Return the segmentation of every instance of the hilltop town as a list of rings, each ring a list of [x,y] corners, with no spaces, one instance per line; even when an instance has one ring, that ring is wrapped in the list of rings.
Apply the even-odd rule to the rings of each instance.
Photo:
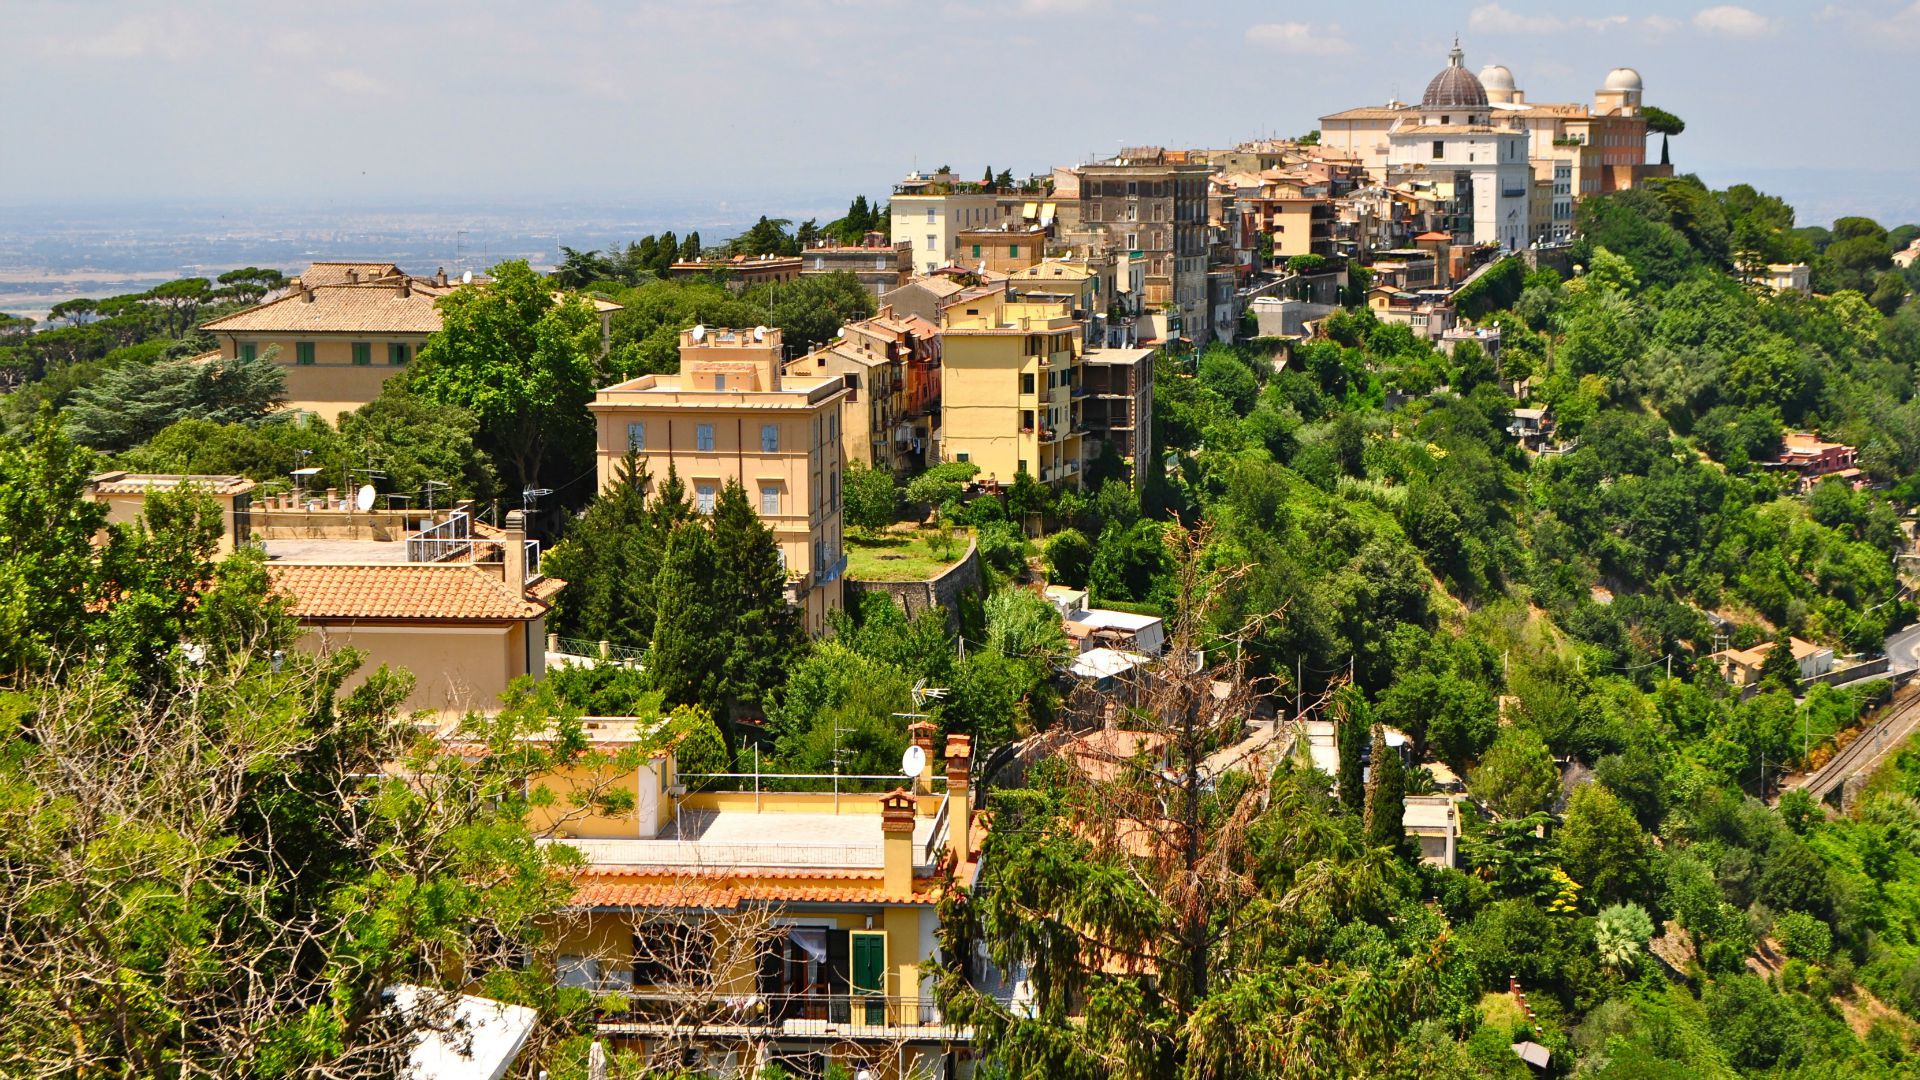
[[[1508,66],[1473,67],[1457,39],[1416,100],[1339,109],[1301,136],[1210,148],[1145,145],[1040,172],[916,170],[832,222],[769,219],[718,243],[672,233],[470,273],[338,254],[292,273],[250,266],[0,323],[0,1074],[665,1077],[1909,1076],[1920,1049],[1920,754],[1913,753],[1920,550],[1920,228],[1851,217],[1817,227],[1751,185],[1714,190],[1685,170],[1685,128],[1631,67],[1596,68],[1586,101],[1532,101]]]

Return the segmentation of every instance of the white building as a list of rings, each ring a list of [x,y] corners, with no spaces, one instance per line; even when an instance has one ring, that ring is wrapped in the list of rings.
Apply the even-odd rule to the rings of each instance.
[[[929,177],[913,174],[895,186],[890,209],[891,242],[911,242],[913,270],[927,274],[956,260],[959,255],[959,234],[964,230],[988,228],[1005,219],[996,195],[942,173]]]
[[[1529,135],[1524,131],[1492,125],[1488,95],[1479,78],[1462,66],[1463,55],[1457,43],[1449,55],[1449,65],[1431,80],[1422,99],[1417,123],[1401,126],[1389,134],[1388,170],[1391,181],[1429,179],[1454,207],[1450,229],[1457,243],[1494,244],[1511,251],[1527,246],[1532,236],[1529,216],[1533,171],[1528,158]]]

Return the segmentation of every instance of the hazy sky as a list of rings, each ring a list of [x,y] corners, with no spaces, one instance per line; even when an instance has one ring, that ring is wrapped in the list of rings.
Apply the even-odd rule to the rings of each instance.
[[[1418,96],[1458,32],[1470,67],[1506,63],[1531,100],[1585,100],[1613,65],[1641,70],[1650,102],[1682,115],[1690,127],[1674,144],[1676,163],[1719,184],[1749,176],[1812,192],[1831,185],[1911,202],[1920,176],[1920,130],[1912,63],[1920,44],[1920,0],[1712,3],[1420,3],[1401,0],[1343,5],[1244,0],[702,0],[688,3],[469,0],[461,3],[136,3],[119,0],[0,0],[0,99],[7,149],[0,153],[0,203],[200,199],[364,204],[699,198],[751,201],[773,191],[801,199],[876,191],[913,166],[1037,170],[1109,153],[1123,144],[1222,145],[1261,133],[1298,134],[1339,108]]]

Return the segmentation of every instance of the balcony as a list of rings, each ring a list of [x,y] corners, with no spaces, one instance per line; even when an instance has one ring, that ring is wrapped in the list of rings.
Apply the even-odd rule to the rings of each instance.
[[[680,993],[625,993],[629,1010],[603,1013],[597,1019],[598,1034],[611,1040],[681,1038],[815,1040],[970,1041],[972,1028],[947,1022],[936,1001],[929,997],[880,995],[853,992],[726,995],[719,992],[693,989]]]

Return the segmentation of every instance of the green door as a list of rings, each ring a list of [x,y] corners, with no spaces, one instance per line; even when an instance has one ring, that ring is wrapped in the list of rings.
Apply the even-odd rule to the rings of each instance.
[[[866,1003],[864,1021],[868,1026],[885,1024],[884,986],[886,957],[886,938],[883,932],[857,931],[851,934],[852,956],[851,991],[856,995],[869,995],[876,999]]]

